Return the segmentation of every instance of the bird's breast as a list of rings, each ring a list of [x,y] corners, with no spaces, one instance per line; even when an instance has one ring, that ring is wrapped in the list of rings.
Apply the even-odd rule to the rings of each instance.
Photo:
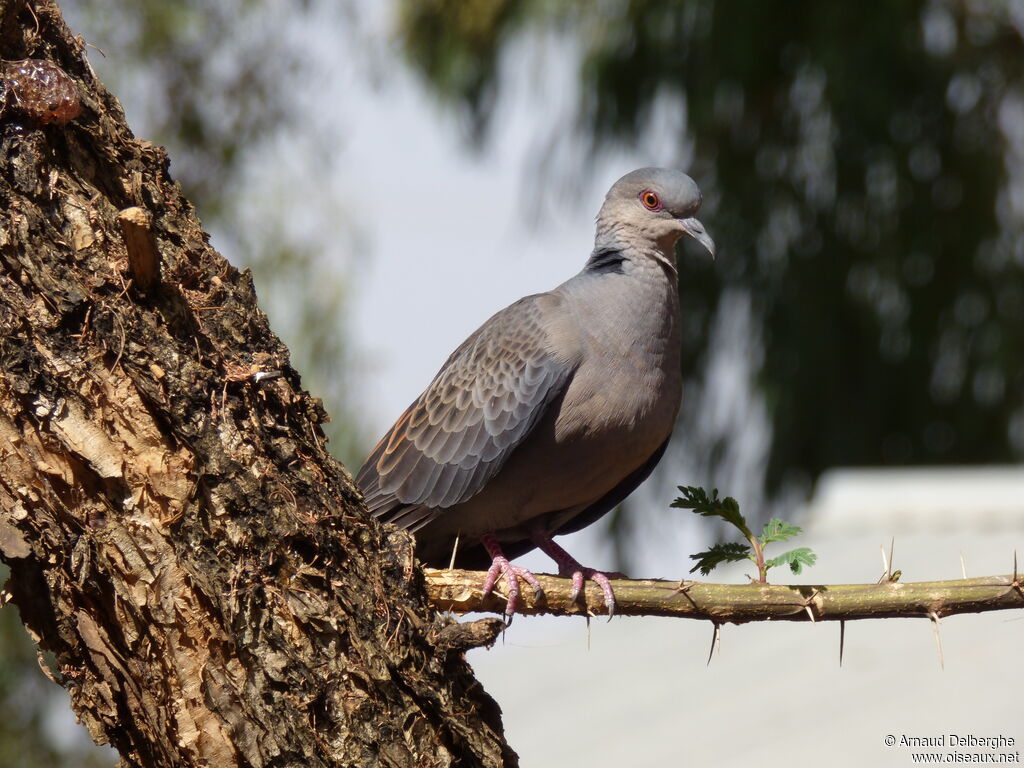
[[[554,437],[567,459],[567,469],[590,476],[597,486],[621,479],[645,462],[670,435],[680,406],[681,384],[677,301],[674,282],[652,273],[647,284],[634,276],[618,285],[610,281],[604,296],[592,301],[575,317],[582,349],[579,366],[570,380],[554,422]],[[576,456],[587,457],[577,466]]]
[[[631,351],[648,358],[647,367],[632,365],[628,359],[620,357],[592,358],[586,361],[570,382],[555,423],[555,438],[561,445],[601,443],[591,448],[616,461],[624,462],[627,468],[643,462],[671,433],[680,404],[681,386],[678,362],[671,363],[671,354],[658,359],[642,351]]]

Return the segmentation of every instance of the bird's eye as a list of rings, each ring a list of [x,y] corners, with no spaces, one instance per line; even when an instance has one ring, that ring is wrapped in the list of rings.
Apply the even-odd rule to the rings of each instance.
[[[660,210],[662,206],[659,196],[654,192],[650,190],[645,190],[640,195],[640,199],[642,203],[648,210],[655,211]]]

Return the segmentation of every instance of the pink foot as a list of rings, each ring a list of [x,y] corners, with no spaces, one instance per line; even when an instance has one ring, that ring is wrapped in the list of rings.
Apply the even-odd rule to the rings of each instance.
[[[518,578],[523,578],[533,589],[538,600],[543,596],[543,590],[536,576],[529,570],[520,566],[513,565],[504,555],[495,537],[491,534],[482,534],[481,541],[492,558],[492,563],[488,570],[486,578],[482,588],[483,596],[487,597],[493,590],[500,576],[504,574],[507,593],[507,602],[504,616],[506,623],[510,624],[515,613],[520,593]]]
[[[571,577],[573,586],[572,601],[577,601],[582,593],[585,579],[590,579],[600,586],[610,621],[615,611],[615,597],[609,578],[624,578],[624,574],[618,573],[612,573],[608,574],[583,566],[537,525],[531,531],[531,539],[537,546],[554,560],[558,566],[560,575]]]

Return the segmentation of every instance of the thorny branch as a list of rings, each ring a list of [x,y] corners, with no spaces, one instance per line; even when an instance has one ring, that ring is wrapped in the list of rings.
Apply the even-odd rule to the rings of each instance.
[[[930,582],[902,582],[889,580],[874,584],[815,585],[741,584],[718,584],[694,581],[642,580],[614,580],[617,616],[670,616],[740,624],[755,621],[843,621],[874,618],[917,617],[930,619],[956,614],[1024,608],[1024,575],[1015,574]],[[503,612],[506,598],[496,592],[483,600],[480,588],[486,575],[482,572],[428,569],[424,570],[429,601],[436,610],[457,612]],[[571,602],[571,579],[538,574],[545,596],[539,601],[530,589],[522,592],[519,614],[591,615],[606,613],[599,586],[588,581],[580,602]]]

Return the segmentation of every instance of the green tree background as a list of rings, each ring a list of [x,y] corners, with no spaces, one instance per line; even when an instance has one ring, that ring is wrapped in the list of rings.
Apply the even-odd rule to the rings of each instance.
[[[549,138],[536,166],[539,189],[558,190],[585,179],[594,157],[665,138],[705,191],[703,218],[721,246],[718,261],[680,260],[681,298],[687,314],[684,359],[688,402],[676,450],[704,477],[750,484],[745,510],[807,490],[822,470],[839,465],[973,464],[1019,462],[1024,454],[1024,230],[1024,25],[1011,4],[913,0],[874,3],[770,2],[763,0],[565,0],[395,0],[399,52],[429,92],[465,119],[467,145],[486,147],[505,77],[524,38],[550,36],[577,73],[572,122],[536,115],[536,131]],[[288,80],[323,75],[286,30],[302,14],[325,13],[353,55],[372,55],[352,21],[359,5],[308,1],[283,11],[260,0],[67,3],[71,22],[111,48],[109,69],[93,54],[100,75],[139,113],[145,136],[170,147],[174,171],[227,251],[244,255],[275,325],[295,353],[293,363],[336,420],[332,443],[347,465],[357,467],[366,444],[345,398],[354,361],[344,339],[345,274],[284,215],[297,201],[278,195],[255,196],[261,152],[300,127],[304,107],[289,100]],[[2,611],[0,705],[18,713],[0,720],[0,763],[12,766],[83,764],[82,752],[55,750],[39,726],[49,705],[44,686],[26,682],[32,653],[14,643],[16,617]],[[751,409],[741,418],[719,418],[729,374],[749,377]],[[763,424],[763,451],[743,453],[752,421]],[[242,207],[253,227],[231,227]],[[337,247],[355,248],[356,233]]]

